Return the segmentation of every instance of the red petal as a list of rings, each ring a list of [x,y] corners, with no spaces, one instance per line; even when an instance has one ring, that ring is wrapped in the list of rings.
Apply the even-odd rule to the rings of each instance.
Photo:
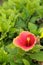
[[[36,42],[36,37],[31,33],[27,31],[22,31],[24,32],[20,33],[20,35],[13,40],[13,42],[15,45],[16,46],[21,48],[26,51],[30,50],[31,49],[32,49]],[[27,38],[29,37],[30,38],[29,45],[30,46],[26,46],[27,42]]]

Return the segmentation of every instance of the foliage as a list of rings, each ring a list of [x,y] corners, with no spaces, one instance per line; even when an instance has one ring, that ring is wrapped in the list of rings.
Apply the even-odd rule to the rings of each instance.
[[[43,28],[43,0],[3,0],[5,1],[1,4],[3,5],[0,5],[0,65],[27,65],[25,64],[30,65],[31,65],[31,62],[33,64],[32,60],[35,59],[37,61],[43,61],[43,51],[40,50],[43,49],[43,46],[38,46],[40,45],[37,46],[36,44],[35,48],[34,48],[30,51],[29,52],[25,52],[22,50],[18,48],[15,48],[14,44],[13,46],[13,38],[15,38],[21,31],[26,30],[27,32],[27,30],[33,33],[37,36],[40,36],[42,32],[40,32],[41,28]],[[29,59],[30,57],[30,61]]]

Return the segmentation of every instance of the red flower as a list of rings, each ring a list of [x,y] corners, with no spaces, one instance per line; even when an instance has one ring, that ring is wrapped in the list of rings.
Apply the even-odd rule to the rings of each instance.
[[[13,41],[14,45],[22,49],[23,50],[27,51],[33,48],[36,43],[36,39],[35,35],[27,31],[22,31],[24,32],[21,32],[19,36],[16,37]]]

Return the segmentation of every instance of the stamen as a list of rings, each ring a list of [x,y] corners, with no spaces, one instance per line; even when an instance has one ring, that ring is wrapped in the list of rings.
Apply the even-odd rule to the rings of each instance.
[[[30,40],[29,36],[27,39],[28,43]]]

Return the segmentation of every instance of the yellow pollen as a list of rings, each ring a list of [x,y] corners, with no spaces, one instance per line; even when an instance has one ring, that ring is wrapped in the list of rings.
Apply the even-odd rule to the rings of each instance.
[[[30,40],[29,36],[27,39],[28,43]]]

